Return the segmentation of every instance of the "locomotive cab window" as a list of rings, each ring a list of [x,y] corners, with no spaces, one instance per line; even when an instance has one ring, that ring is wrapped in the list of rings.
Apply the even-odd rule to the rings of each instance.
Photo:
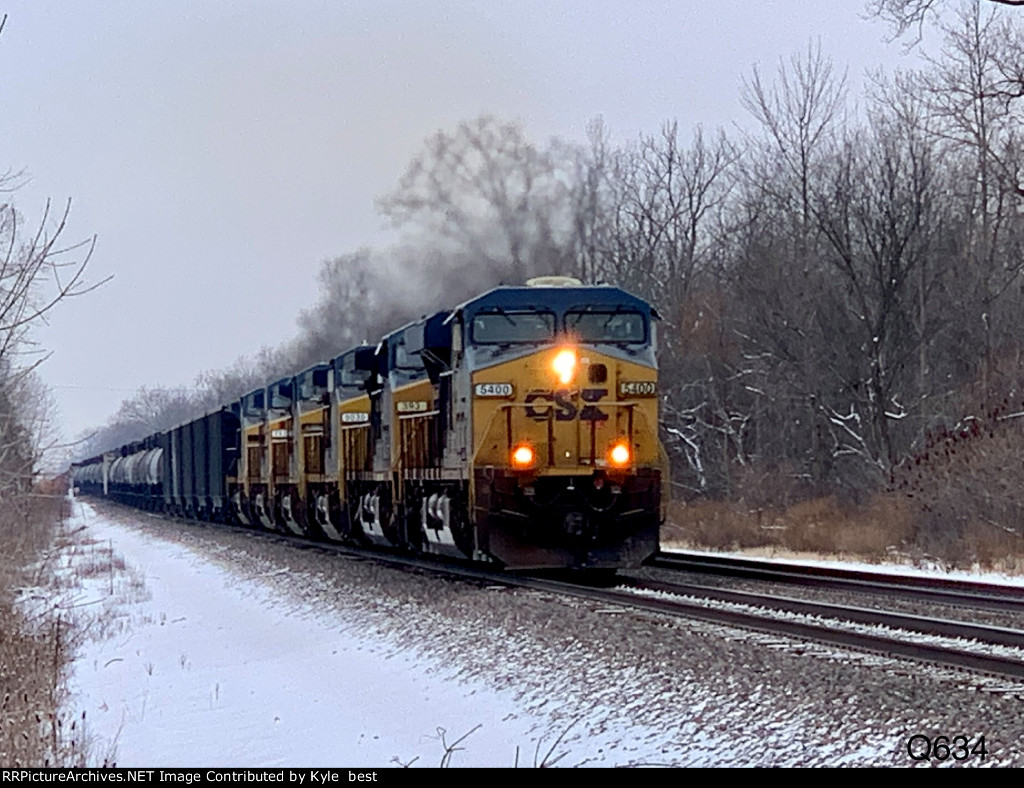
[[[244,401],[244,413],[246,417],[262,417],[265,406],[265,395],[264,390],[260,389],[245,396]]]
[[[424,338],[423,323],[412,325],[402,331],[391,336],[389,340],[390,358],[390,368],[408,373],[420,373],[424,371],[425,367],[421,356],[424,344]]]
[[[522,312],[502,310],[498,311],[477,313],[473,319],[471,329],[471,339],[474,344],[481,344],[536,343],[550,341],[555,338],[555,316],[552,312],[536,311]]]
[[[324,396],[329,391],[327,369],[318,368],[304,373],[299,378],[298,392],[300,401],[305,402],[320,402],[324,400]]]
[[[283,410],[290,409],[293,397],[293,385],[289,382],[280,382],[269,387],[268,392],[268,405],[270,409],[277,410]]]
[[[565,318],[566,331],[574,335],[583,342],[618,344],[643,344],[647,341],[646,321],[644,316],[638,312],[616,311],[568,311]]]
[[[365,389],[369,371],[360,368],[357,364],[357,353],[350,353],[338,358],[335,363],[335,384],[349,395]]]
[[[399,341],[394,347],[394,355],[392,361],[392,368],[410,371],[420,371],[424,368],[420,356],[421,348],[413,348],[403,341]]]
[[[323,391],[314,385],[309,377],[303,377],[299,385],[299,398],[301,402],[309,402],[319,399]]]

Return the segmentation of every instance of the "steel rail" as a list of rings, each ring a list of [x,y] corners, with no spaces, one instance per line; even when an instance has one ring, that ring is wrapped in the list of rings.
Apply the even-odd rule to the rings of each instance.
[[[647,580],[628,580],[622,584],[633,589],[699,597],[706,599],[805,615],[844,620],[855,623],[880,626],[913,631],[928,635],[980,641],[986,643],[1024,649],[1024,631],[1001,627],[880,610],[820,602],[775,595],[764,595],[685,583],[669,583]]]
[[[898,594],[899,598],[1004,612],[1024,613],[1024,587],[1006,586],[975,581],[961,581],[825,567],[726,556],[662,553],[648,563],[649,567],[791,584],[811,587],[888,595]]]
[[[604,603],[614,602],[622,606],[681,617],[693,618],[773,634],[781,634],[805,640],[870,652],[886,656],[899,656],[950,667],[972,669],[983,673],[1020,680],[1024,678],[1024,662],[999,655],[988,655],[941,645],[910,642],[889,636],[829,628],[823,625],[768,617],[751,612],[709,607],[683,599],[663,599],[638,596],[632,593],[610,589],[587,589],[541,580],[525,580],[523,586],[590,599]]]

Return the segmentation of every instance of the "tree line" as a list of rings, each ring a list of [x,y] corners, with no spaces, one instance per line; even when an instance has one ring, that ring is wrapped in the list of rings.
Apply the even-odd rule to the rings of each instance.
[[[1024,28],[1021,15],[996,2],[879,2],[870,9],[891,21],[897,34],[927,23],[940,33],[941,47],[922,54],[921,68],[873,77],[864,95],[852,101],[845,74],[815,44],[779,63],[773,74],[756,67],[745,77],[741,97],[756,130],[744,133],[681,127],[675,119],[626,143],[616,143],[600,118],[590,122],[585,142],[531,140],[521,124],[485,115],[431,135],[378,208],[397,228],[401,241],[389,249],[362,249],[325,262],[320,275],[322,299],[300,315],[301,337],[292,344],[242,361],[232,370],[204,373],[194,392],[167,403],[150,391],[124,405],[114,424],[120,440],[170,426],[198,407],[215,406],[283,372],[293,371],[499,282],[520,283],[531,275],[559,273],[622,286],[656,304],[663,318],[659,326],[664,439],[672,457],[675,494],[783,505],[803,497],[836,494],[853,500],[908,484],[907,465],[929,453],[926,448],[997,406],[1002,415],[992,431],[1016,430],[1024,373],[1024,176],[1021,152],[1024,112]],[[95,449],[111,446],[109,432],[96,437]]]

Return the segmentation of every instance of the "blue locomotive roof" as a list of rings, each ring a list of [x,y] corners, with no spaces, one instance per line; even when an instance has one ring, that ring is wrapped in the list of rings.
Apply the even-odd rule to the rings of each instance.
[[[493,289],[460,305],[452,314],[463,313],[469,318],[481,311],[503,309],[527,310],[542,309],[563,313],[569,310],[619,308],[637,311],[645,315],[658,317],[656,310],[647,302],[617,287],[605,285],[592,286],[547,287],[527,286],[504,286]]]
[[[306,368],[296,374],[295,377],[303,377],[315,371],[330,369],[332,364],[328,361],[320,362]]]

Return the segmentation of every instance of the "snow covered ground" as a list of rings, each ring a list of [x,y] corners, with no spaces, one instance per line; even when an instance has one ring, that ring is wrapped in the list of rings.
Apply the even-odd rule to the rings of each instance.
[[[531,766],[546,759],[560,765],[912,765],[904,750],[909,735],[987,735],[990,764],[1024,764],[1024,705],[1011,694],[983,692],[940,670],[888,668],[883,660],[818,648],[816,657],[772,639],[694,622],[672,622],[541,594],[455,584],[332,555],[288,548],[253,535],[183,525],[75,501],[68,530],[78,531],[79,547],[67,549],[61,566],[65,584],[75,582],[74,610],[86,632],[71,680],[74,709],[85,713],[94,762],[113,761],[119,766],[441,766]]]
[[[438,766],[447,744],[474,730],[451,760],[458,765],[511,766],[516,761],[515,741],[527,745],[544,731],[544,721],[521,713],[508,693],[494,693],[447,679],[437,664],[359,635],[358,623],[289,606],[260,584],[240,580],[186,547],[152,538],[101,517],[86,503],[76,502],[76,518],[102,550],[106,543],[129,560],[136,593],[110,599],[111,578],[98,571],[89,582],[86,595],[102,604],[113,604],[125,625],[116,636],[86,643],[77,664],[72,689],[84,711],[99,754],[112,757],[119,766],[328,766],[342,764],[381,766],[419,759]],[[113,587],[120,592],[126,581],[114,572]]]

